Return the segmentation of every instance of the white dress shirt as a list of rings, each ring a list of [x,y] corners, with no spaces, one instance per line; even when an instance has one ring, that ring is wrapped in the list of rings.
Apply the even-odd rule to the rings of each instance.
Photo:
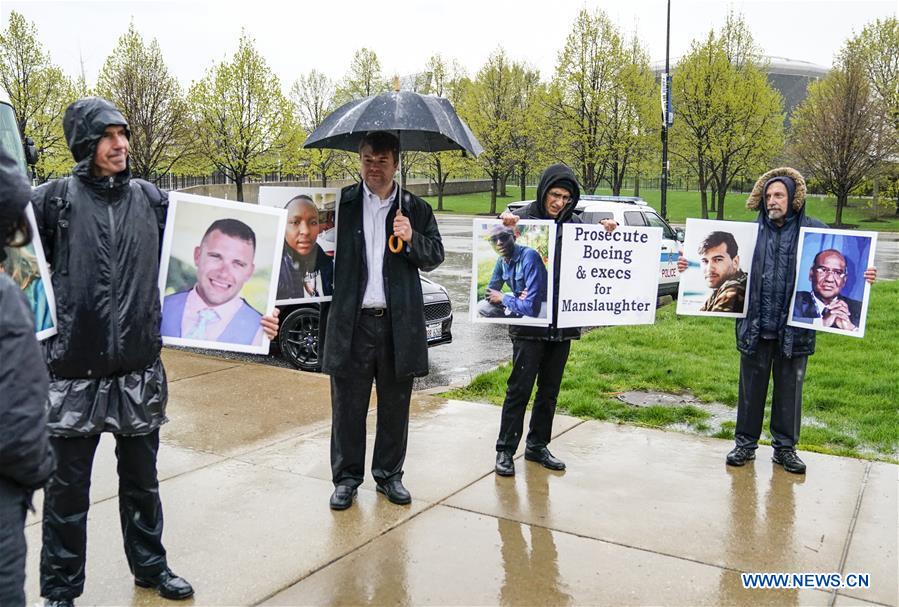
[[[386,252],[386,219],[394,197],[397,191],[397,187],[395,181],[391,193],[383,200],[373,193],[363,181],[363,226],[368,276],[362,302],[362,308],[386,308],[386,296],[384,288],[383,265]]]

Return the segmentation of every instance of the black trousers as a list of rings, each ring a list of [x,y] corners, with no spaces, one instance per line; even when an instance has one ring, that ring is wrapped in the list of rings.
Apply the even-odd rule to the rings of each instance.
[[[26,554],[26,545],[24,530],[29,492],[12,482],[0,477],[0,607],[24,607],[26,600],[24,591]]]
[[[409,411],[413,378],[396,380],[391,322],[387,315],[378,317],[362,314],[355,328],[352,347],[354,374],[350,376],[331,376],[332,427],[330,447],[333,484],[356,487],[363,482],[366,444],[366,421],[373,379],[376,385],[377,403],[377,423],[372,465],[372,475],[378,483],[402,479],[407,444]]]
[[[526,408],[536,380],[537,386],[526,445],[530,449],[538,449],[547,446],[551,439],[552,425],[564,370],[569,354],[571,344],[569,340],[556,342],[551,341],[519,339],[513,338],[513,366],[507,384],[507,390],[502,410],[500,430],[495,450],[515,452],[521,439]]]
[[[769,383],[769,379],[773,376],[773,393],[770,423],[773,449],[794,449],[800,438],[802,391],[808,357],[802,356],[787,358],[783,356],[777,341],[761,339],[755,353],[750,356],[742,354],[740,364],[739,394],[735,435],[736,446],[756,449],[761,432]]]
[[[51,437],[50,441],[57,461],[57,470],[45,489],[43,520],[43,543],[41,555],[41,595],[49,599],[74,599],[82,594],[85,578],[86,538],[91,473],[94,456],[100,437],[96,435],[82,438],[67,438]],[[159,430],[143,436],[116,436],[116,454],[118,461],[120,519],[126,555],[130,569],[135,576],[153,577],[166,568],[166,553],[162,544],[163,516],[159,494],[156,464],[159,444]]]

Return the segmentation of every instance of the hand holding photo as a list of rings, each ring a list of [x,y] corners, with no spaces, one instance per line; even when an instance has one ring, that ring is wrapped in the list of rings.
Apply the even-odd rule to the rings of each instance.
[[[802,228],[797,256],[796,282],[787,325],[858,337],[864,336],[869,290],[869,285],[865,279],[865,270],[873,265],[877,234],[872,232]]]
[[[261,324],[263,313],[273,310],[279,258],[283,244],[285,211],[172,192],[170,197],[168,220],[164,237],[162,262],[160,272],[160,289],[163,295],[161,332],[164,343],[263,354],[268,352],[268,341]]]

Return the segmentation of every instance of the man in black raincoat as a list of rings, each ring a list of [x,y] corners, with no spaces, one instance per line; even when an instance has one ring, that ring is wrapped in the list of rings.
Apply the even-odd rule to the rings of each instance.
[[[429,204],[397,186],[393,178],[398,163],[399,143],[393,135],[381,132],[368,133],[360,143],[361,182],[343,189],[340,199],[333,296],[326,323],[322,371],[331,375],[332,419],[331,450],[332,479],[336,488],[330,500],[331,509],[340,510],[350,507],[364,476],[366,424],[372,381],[376,382],[378,413],[372,468],[378,491],[395,504],[410,504],[411,498],[402,481],[407,442],[409,411],[413,379],[428,374],[427,341],[419,270],[431,271],[444,261],[444,250],[438,227]],[[393,254],[386,245],[391,234],[402,240],[402,251]],[[397,210],[402,196],[402,211]]]
[[[160,426],[166,422],[167,384],[161,357],[159,274],[160,245],[166,220],[167,196],[154,185],[132,177],[128,161],[130,131],[123,115],[107,100],[90,96],[68,106],[63,119],[64,135],[76,163],[71,176],[39,186],[32,198],[52,275],[58,319],[58,334],[46,342],[45,353],[50,375],[48,411],[50,439],[59,467],[45,490],[41,566],[41,594],[49,604],[68,605],[82,593],[85,579],[86,534],[91,468],[101,432],[115,435],[119,482],[119,510],[127,560],[137,586],[153,588],[166,599],[186,599],[194,593],[190,584],[170,571],[162,541],[163,519],[156,468]],[[273,318],[268,316],[261,324],[271,336]]]
[[[507,391],[503,405],[499,435],[496,444],[496,473],[502,476],[511,476],[515,473],[513,457],[522,436],[525,411],[535,383],[537,387],[526,443],[525,459],[536,462],[551,470],[564,470],[566,465],[549,451],[553,420],[565,366],[570,352],[571,341],[580,337],[580,328],[558,328],[556,324],[557,312],[549,326],[510,325],[509,332],[513,347],[512,370],[507,381]],[[557,225],[554,264],[552,310],[558,310],[562,233],[562,225],[566,223],[581,223],[581,218],[573,213],[580,196],[580,190],[574,173],[565,164],[554,164],[544,171],[538,184],[536,200],[512,213],[504,212],[500,217],[505,225],[514,226],[521,219],[553,220]],[[617,223],[605,218],[601,223],[610,231],[617,227]]]
[[[773,376],[773,389],[770,429],[774,451],[772,460],[790,473],[805,474],[806,467],[795,451],[800,436],[802,391],[808,358],[815,350],[815,331],[786,325],[795,278],[800,227],[827,228],[825,224],[805,214],[806,183],[802,175],[791,167],[780,167],[763,174],[757,181],[747,201],[747,208],[758,211],[758,236],[752,262],[746,317],[736,320],[736,345],[741,354],[735,446],[726,457],[727,465],[740,466],[754,459],[762,427],[769,382]],[[868,268],[864,275],[869,282],[876,280],[876,268]],[[682,256],[678,263],[679,270],[684,271],[688,265]]]
[[[0,513],[0,605],[7,607],[22,607],[26,600],[24,592],[26,545],[24,533],[26,510],[31,507],[31,494],[43,485],[52,473],[54,465],[47,434],[45,408],[48,383],[46,370],[35,334],[33,314],[24,293],[8,275],[0,271]],[[32,237],[24,212],[31,195],[31,188],[24,174],[24,169],[0,147],[0,263],[6,258],[5,246],[26,246]]]

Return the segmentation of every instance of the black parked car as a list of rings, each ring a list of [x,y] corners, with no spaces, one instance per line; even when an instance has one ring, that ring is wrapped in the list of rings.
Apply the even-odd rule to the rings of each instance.
[[[319,304],[295,304],[280,307],[280,324],[277,342],[280,347],[282,357],[301,370],[317,372],[321,370],[321,353],[319,337]],[[420,277],[424,303],[428,347],[449,343],[453,340],[451,330],[453,318],[451,302],[447,291],[440,285],[424,277]]]

